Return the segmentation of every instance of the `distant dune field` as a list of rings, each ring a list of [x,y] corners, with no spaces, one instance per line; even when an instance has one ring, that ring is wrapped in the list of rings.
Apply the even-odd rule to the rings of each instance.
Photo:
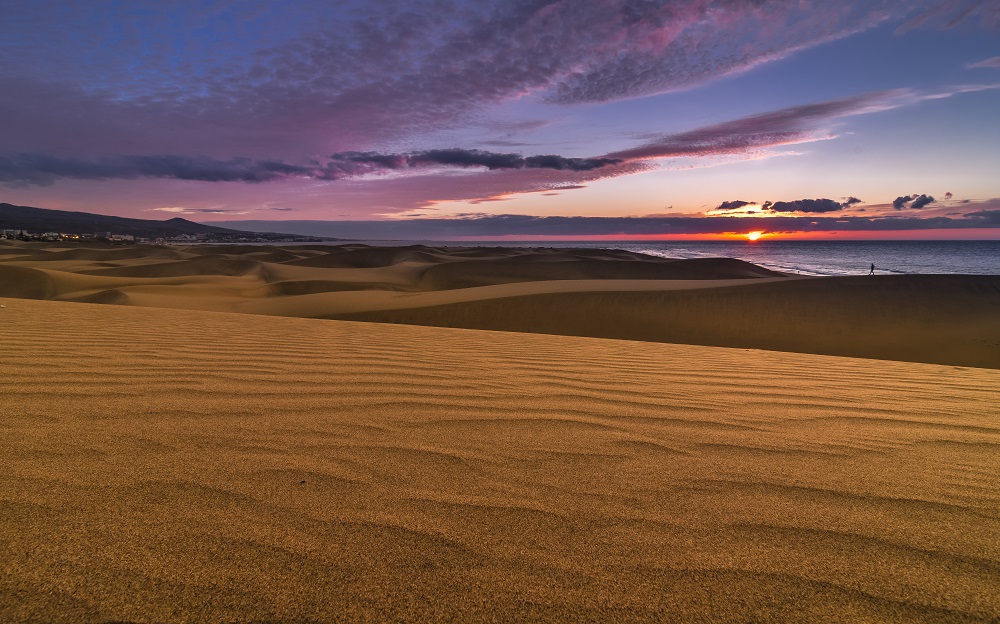
[[[1000,276],[917,275],[810,278],[787,276],[733,259],[668,260],[624,251],[463,247],[369,247],[364,245],[133,247],[60,246],[0,241],[0,296],[82,302],[485,329],[750,348],[992,368],[1000,368]]]
[[[0,311],[0,615],[2,622],[312,622],[350,621],[769,622],[988,622],[1000,619],[1000,371],[742,349],[6,298]],[[107,292],[112,277],[66,273],[6,266],[27,294],[54,295],[66,282]],[[226,280],[202,283],[184,277],[177,287],[191,290]],[[247,290],[262,288],[259,278],[245,275]]]

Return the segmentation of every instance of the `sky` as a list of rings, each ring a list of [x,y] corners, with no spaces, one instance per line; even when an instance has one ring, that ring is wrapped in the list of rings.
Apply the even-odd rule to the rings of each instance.
[[[0,5],[0,202],[149,219],[178,218],[244,228],[335,236],[364,232],[366,238],[597,238],[724,238],[756,231],[783,238],[1000,238],[1000,0],[395,0],[389,1],[139,0],[4,0]]]

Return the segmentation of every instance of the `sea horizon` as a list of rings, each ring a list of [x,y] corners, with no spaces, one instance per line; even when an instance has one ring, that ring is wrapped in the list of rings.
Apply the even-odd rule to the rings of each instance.
[[[662,257],[685,259],[716,257],[734,258],[786,273],[817,276],[834,276],[868,274],[873,263],[877,274],[949,274],[1000,275],[1000,240],[870,240],[857,241],[783,240],[768,239],[755,241],[637,241],[633,240],[571,241],[522,241],[500,240],[489,241],[395,240],[342,240],[335,243],[387,246],[423,245],[431,247],[493,247],[618,249]]]

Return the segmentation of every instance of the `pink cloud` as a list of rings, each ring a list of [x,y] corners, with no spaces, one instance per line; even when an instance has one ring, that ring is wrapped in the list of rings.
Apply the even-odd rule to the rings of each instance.
[[[180,3],[176,10],[118,16],[147,34],[139,41],[114,38],[103,18],[119,10],[109,3],[97,0],[64,12],[47,9],[40,1],[4,10],[12,35],[5,40],[5,54],[32,62],[8,63],[0,76],[0,130],[5,150],[87,155],[154,153],[284,159],[350,150],[363,150],[469,120],[499,103],[531,95],[562,104],[605,102],[679,89],[750,68],[910,13],[911,8],[889,0],[803,4],[797,0],[710,2],[706,0],[639,3],[628,0],[550,2],[544,5],[500,1],[460,5],[441,0],[377,4],[365,9],[338,12],[326,2],[303,0],[285,12],[265,3]],[[197,72],[171,58],[169,33],[197,56]],[[207,21],[219,35],[217,42],[170,29]],[[82,23],[91,24],[92,41],[72,30]],[[975,9],[962,19],[994,19],[983,9]],[[916,8],[941,7],[940,0],[921,0]],[[947,6],[973,6],[973,2],[946,2]]]
[[[885,110],[899,106],[912,99],[910,92],[901,90],[867,94],[836,100],[793,107],[704,127],[681,133],[666,135],[637,147],[610,153],[606,157],[626,160],[747,153],[758,149],[796,144],[828,139],[830,135],[821,131],[823,126],[839,118]]]
[[[996,56],[972,63],[966,65],[967,68],[1000,68],[1000,56]]]

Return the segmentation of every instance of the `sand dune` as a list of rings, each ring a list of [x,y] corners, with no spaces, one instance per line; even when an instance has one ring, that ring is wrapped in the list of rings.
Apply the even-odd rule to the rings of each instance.
[[[1000,371],[684,345],[3,298],[0,313],[0,544],[0,622],[453,621],[972,622],[1000,619],[1000,442]],[[8,276],[29,270],[4,266]]]
[[[613,338],[648,341],[741,347],[994,368],[1000,368],[1000,276],[915,275],[911,276],[857,277],[766,281],[750,284],[716,283],[695,289],[610,290],[593,284],[589,292],[512,293],[504,299],[480,299],[434,305],[391,308],[325,315],[329,318]]]
[[[364,245],[133,247],[25,244],[0,241],[0,296],[69,301],[472,328],[765,349],[993,368],[1000,368],[1000,276],[869,276],[819,279],[785,276],[742,261],[722,258],[673,261],[620,250],[406,246],[377,248]]]

